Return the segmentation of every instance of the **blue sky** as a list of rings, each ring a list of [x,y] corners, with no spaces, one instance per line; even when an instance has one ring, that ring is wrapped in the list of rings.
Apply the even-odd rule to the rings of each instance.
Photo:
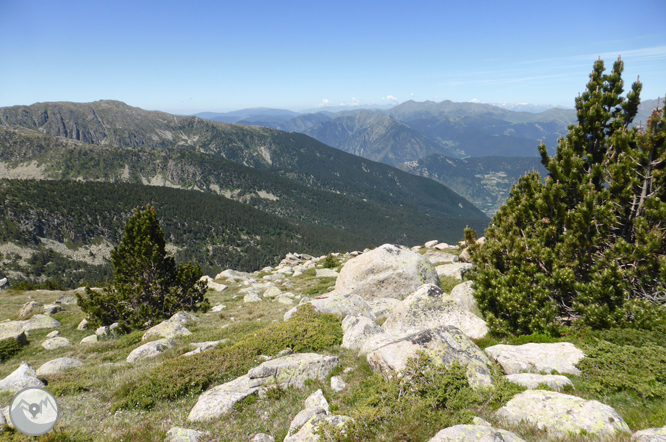
[[[644,100],[666,94],[666,0],[600,1],[420,1],[214,1],[62,1],[0,0],[0,107],[50,101],[85,102],[113,98],[141,108],[186,114],[204,111],[223,111],[262,106],[296,110],[330,104],[383,104],[409,101],[441,100],[549,104],[572,107],[575,95],[584,89],[594,61],[600,54],[609,68],[620,53],[625,63],[624,79],[628,85],[641,75]]]

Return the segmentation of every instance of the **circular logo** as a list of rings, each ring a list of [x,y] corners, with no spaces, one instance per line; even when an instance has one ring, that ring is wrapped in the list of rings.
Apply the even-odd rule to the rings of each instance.
[[[49,392],[41,388],[35,387],[31,387],[22,390],[15,395],[9,406],[9,416],[14,427],[23,434],[30,436],[39,436],[53,429],[59,417],[59,406],[54,396]]]

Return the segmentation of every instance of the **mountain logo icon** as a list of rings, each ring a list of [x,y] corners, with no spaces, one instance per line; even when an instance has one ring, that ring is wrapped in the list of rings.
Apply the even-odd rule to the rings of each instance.
[[[44,434],[53,429],[59,418],[59,406],[54,396],[46,390],[36,387],[31,387],[22,390],[15,395],[10,404],[9,409],[9,416],[12,423],[17,430],[26,435],[31,436],[38,436]]]

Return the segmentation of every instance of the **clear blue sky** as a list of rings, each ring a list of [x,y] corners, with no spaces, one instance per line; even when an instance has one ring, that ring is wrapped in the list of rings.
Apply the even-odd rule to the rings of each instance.
[[[85,102],[113,98],[138,107],[186,114],[204,111],[222,111],[261,106],[296,110],[321,105],[326,99],[329,104],[440,100],[550,104],[572,107],[574,97],[583,90],[595,59],[601,55],[609,68],[620,53],[625,63],[626,88],[639,74],[644,85],[643,99],[666,94],[666,0],[600,1],[417,1],[260,1],[244,0],[222,1],[64,1],[0,0],[0,107],[50,101]]]

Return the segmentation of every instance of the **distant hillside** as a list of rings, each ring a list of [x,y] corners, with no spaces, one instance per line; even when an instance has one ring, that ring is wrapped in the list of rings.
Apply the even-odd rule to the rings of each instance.
[[[506,202],[511,188],[525,173],[536,170],[545,178],[547,171],[540,162],[540,158],[532,157],[488,157],[459,159],[451,158],[440,155],[433,155],[414,162],[406,163],[398,166],[403,170],[438,181],[453,189],[459,194],[467,198],[488,215],[492,217],[502,205]]]

